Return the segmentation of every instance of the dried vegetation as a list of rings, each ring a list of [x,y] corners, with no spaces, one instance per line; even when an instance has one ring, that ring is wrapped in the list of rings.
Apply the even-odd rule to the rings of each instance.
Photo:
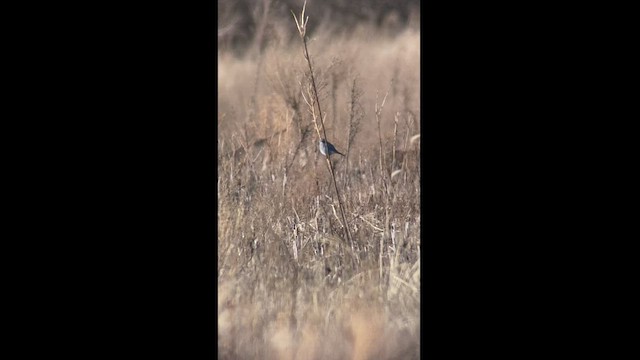
[[[420,253],[420,135],[419,31],[411,27],[392,35],[368,24],[356,26],[348,33],[324,32],[321,25],[305,36],[309,57],[305,58],[302,37],[297,33],[291,42],[259,44],[256,52],[239,57],[231,52],[219,52],[218,175],[218,352],[220,359],[415,359],[419,357]],[[316,149],[323,126],[327,138],[347,157],[334,156],[329,161]],[[276,20],[296,31],[296,24],[290,13]],[[300,9],[295,9],[299,26],[307,15],[313,24],[313,12],[301,17]],[[276,17],[274,13],[256,11],[267,19]]]

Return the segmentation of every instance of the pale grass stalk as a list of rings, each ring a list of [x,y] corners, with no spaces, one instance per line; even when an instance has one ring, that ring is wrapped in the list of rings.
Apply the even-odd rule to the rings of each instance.
[[[324,124],[324,117],[321,109],[317,87],[311,60],[308,49],[307,42],[306,33],[308,21],[308,15],[305,19],[306,1],[305,0],[299,21],[295,14],[291,11],[295,21],[304,47],[304,56],[308,64],[313,92],[310,100],[303,96],[305,101],[310,108],[318,137],[318,143],[320,139],[328,139],[326,135],[326,130]],[[326,162],[332,178],[344,224],[344,230],[351,247],[352,253],[356,254],[354,261],[354,265],[359,263],[359,257],[355,251],[354,243],[351,235],[345,213],[344,208],[338,187],[333,166],[330,160],[328,151],[325,156]],[[317,106],[323,136],[320,135],[320,130],[317,125],[317,119],[315,115],[315,111],[314,102]]]

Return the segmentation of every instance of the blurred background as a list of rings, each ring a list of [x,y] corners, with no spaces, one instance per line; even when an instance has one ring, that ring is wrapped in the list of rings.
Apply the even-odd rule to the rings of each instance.
[[[233,52],[238,55],[254,52],[270,44],[288,44],[299,35],[288,21],[291,17],[291,10],[299,14],[304,1],[296,0],[218,0],[218,49],[222,52]],[[322,29],[326,34],[337,35],[351,32],[360,26],[379,29],[390,34],[397,34],[409,27],[415,30],[420,29],[420,0],[328,0],[326,1],[309,1],[306,6],[307,14],[313,14],[313,20],[309,24],[309,35],[313,36],[317,29]]]
[[[304,15],[308,17],[307,44],[318,93],[328,140],[346,157],[332,156],[338,196],[325,158],[318,152],[317,105],[307,103],[316,97],[311,87],[309,64],[303,54],[303,45],[291,11],[299,18],[304,2],[299,0],[218,1],[218,182],[218,356],[223,359],[419,359],[420,307],[420,9],[420,1],[350,1],[344,0],[308,1]],[[339,215],[341,206],[345,211],[346,220]]]

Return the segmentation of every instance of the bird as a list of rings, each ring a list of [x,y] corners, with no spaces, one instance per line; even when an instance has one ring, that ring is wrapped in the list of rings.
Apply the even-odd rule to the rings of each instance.
[[[336,153],[340,155],[345,156],[345,155],[337,151],[335,147],[330,143],[324,139],[321,139],[319,143],[319,149],[322,154],[323,155],[327,156],[327,147],[328,149],[328,156],[332,155],[332,154]]]

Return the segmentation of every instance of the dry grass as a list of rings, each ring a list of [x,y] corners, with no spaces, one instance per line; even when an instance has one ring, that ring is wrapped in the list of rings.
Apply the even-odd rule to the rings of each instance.
[[[227,54],[219,54],[218,236],[219,354],[221,359],[411,359],[419,357],[420,250],[420,231],[419,92],[419,32],[408,31],[392,38],[376,33],[375,29],[363,28],[336,39],[317,33],[309,39],[308,46],[319,90],[328,140],[349,157],[331,159],[354,246],[353,250],[346,237],[332,180],[324,159],[317,150],[318,139],[309,109],[302,96],[309,87],[309,71],[300,43],[268,47],[258,57],[239,59]]]

